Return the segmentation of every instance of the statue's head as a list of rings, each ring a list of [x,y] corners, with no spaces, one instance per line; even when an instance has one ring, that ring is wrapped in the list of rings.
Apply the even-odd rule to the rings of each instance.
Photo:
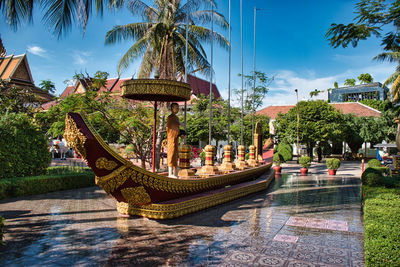
[[[171,112],[175,114],[177,114],[179,111],[179,104],[177,103],[172,103],[170,106]]]

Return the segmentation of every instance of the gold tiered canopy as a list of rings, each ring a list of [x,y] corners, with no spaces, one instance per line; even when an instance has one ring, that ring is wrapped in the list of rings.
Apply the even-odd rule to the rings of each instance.
[[[122,97],[137,100],[158,101],[169,102],[190,100],[191,90],[190,85],[186,83],[177,81],[160,79],[136,79],[134,80],[129,80],[122,83],[122,89],[121,93]]]
[[[182,82],[170,80],[160,79],[133,79],[123,82],[121,85],[121,96],[125,98],[136,100],[150,101],[154,101],[154,115],[153,138],[152,172],[155,172],[155,147],[157,112],[157,102],[169,102],[186,101],[190,99],[191,93],[191,89],[189,84]]]

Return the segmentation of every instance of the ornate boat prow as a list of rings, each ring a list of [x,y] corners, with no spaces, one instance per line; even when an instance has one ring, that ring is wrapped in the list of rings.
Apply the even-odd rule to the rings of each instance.
[[[124,214],[137,215],[160,219],[177,217],[192,212],[223,203],[266,188],[274,175],[271,169],[271,163],[243,171],[232,172],[228,174],[199,179],[199,178],[182,180],[168,177],[155,173],[150,172],[133,164],[111,149],[90,125],[86,118],[77,113],[67,113],[66,118],[66,126],[64,136],[70,146],[84,158],[86,163],[94,171],[96,178],[96,184],[100,186],[118,201],[117,206],[119,212]]]

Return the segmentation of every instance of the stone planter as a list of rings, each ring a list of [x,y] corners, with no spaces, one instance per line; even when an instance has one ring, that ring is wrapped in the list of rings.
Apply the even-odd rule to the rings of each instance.
[[[301,175],[307,175],[308,172],[308,168],[300,168],[300,171]]]
[[[276,171],[274,172],[278,174],[281,173],[281,171],[282,167],[280,166],[273,166],[273,169]]]
[[[338,170],[328,169],[328,174],[331,175],[336,175],[336,171]]]

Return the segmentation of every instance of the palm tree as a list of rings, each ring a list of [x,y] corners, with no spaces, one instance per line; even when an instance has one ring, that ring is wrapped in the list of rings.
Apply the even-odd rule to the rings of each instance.
[[[154,0],[154,7],[150,6],[139,0],[135,0],[128,3],[128,8],[133,16],[142,16],[144,22],[140,22],[116,26],[111,30],[107,32],[105,39],[105,44],[114,44],[121,41],[133,41],[134,43],[120,60],[118,67],[119,74],[124,70],[137,58],[143,57],[139,73],[139,78],[148,78],[154,70],[160,70],[160,78],[169,79],[176,79],[177,75],[185,73],[185,66],[184,62],[186,35],[186,19],[189,19],[188,50],[188,65],[206,75],[210,73],[210,69],[206,54],[201,42],[208,41],[213,38],[223,47],[227,48],[228,41],[221,35],[215,32],[213,34],[210,29],[197,25],[209,22],[212,17],[217,24],[224,28],[227,27],[227,23],[223,15],[217,12],[209,10],[203,10],[200,8],[215,5],[214,0],[188,0],[183,6],[181,0]]]
[[[373,59],[378,61],[382,61],[397,62],[398,64],[396,68],[396,71],[385,81],[383,85],[386,86],[392,84],[391,90],[392,98],[392,102],[396,102],[399,100],[400,96],[400,47],[392,47],[393,51],[391,52],[384,52],[374,57]]]
[[[53,82],[51,80],[47,79],[48,80],[42,80],[40,84],[39,84],[41,89],[49,93],[54,93],[55,91],[55,86]]]
[[[87,23],[93,12],[95,10],[96,14],[101,16],[105,8],[116,9],[124,5],[125,0],[41,0],[37,1],[31,0],[0,0],[0,9],[6,21],[13,30],[17,30],[24,22],[32,22],[33,18],[32,14],[35,7],[41,6],[44,13],[42,21],[51,29],[52,29],[54,34],[59,38],[71,29],[71,25],[81,25],[84,34]]]

